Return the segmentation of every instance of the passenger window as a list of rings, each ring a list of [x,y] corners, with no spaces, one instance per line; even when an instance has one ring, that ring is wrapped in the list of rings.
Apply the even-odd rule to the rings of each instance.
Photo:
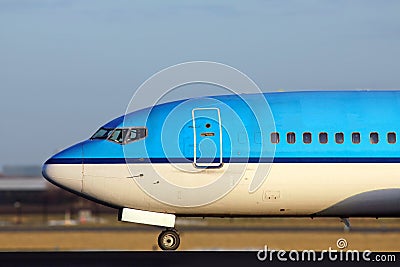
[[[271,143],[276,144],[278,144],[280,140],[279,137],[279,133],[275,132],[272,132],[271,135]]]
[[[370,135],[370,140],[371,144],[377,144],[379,141],[378,133],[376,132],[371,132]]]
[[[352,143],[355,144],[359,144],[361,140],[360,137],[360,133],[358,132],[353,132],[352,135]]]
[[[126,143],[134,142],[135,141],[145,138],[147,135],[147,129],[145,128],[132,128],[134,129],[130,129],[129,135],[127,136]]]
[[[335,133],[335,139],[336,143],[341,144],[345,143],[344,142],[344,134],[342,133]]]
[[[312,141],[311,133],[310,132],[307,132],[303,133],[303,142],[306,144],[310,144]]]
[[[389,132],[387,135],[387,140],[389,144],[395,144],[396,142],[396,133],[394,132]]]
[[[295,134],[294,132],[290,132],[288,133],[287,134],[287,143],[292,144],[294,144],[296,142],[295,138]]]
[[[319,142],[322,144],[326,144],[328,141],[328,136],[326,132],[323,132],[319,133]]]

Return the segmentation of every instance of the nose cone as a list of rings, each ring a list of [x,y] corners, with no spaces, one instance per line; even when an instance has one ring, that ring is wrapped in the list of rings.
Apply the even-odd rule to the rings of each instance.
[[[77,192],[82,192],[83,176],[82,151],[82,144],[77,144],[55,155],[44,163],[42,169],[42,174],[44,178],[55,185],[67,190]]]

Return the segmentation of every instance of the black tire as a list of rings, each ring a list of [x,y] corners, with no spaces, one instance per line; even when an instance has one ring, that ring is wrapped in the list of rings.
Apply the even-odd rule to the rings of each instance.
[[[175,250],[179,247],[180,243],[180,238],[178,233],[174,230],[165,230],[161,232],[158,238],[158,243],[159,247],[163,250]]]

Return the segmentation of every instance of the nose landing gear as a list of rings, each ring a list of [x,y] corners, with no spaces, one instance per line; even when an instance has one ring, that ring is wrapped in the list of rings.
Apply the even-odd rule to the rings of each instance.
[[[175,228],[167,228],[166,230],[162,231],[158,237],[158,243],[159,247],[163,250],[175,250],[179,247],[180,243],[180,238],[179,234],[176,230]]]
[[[159,247],[163,250],[175,250],[179,247],[180,243],[180,239],[179,234],[175,228],[175,215],[166,213],[154,212],[150,211],[133,209],[129,208],[123,208],[119,210],[119,215],[118,217],[120,221],[150,225],[158,226],[164,228],[165,230],[161,232],[158,238],[158,243]]]

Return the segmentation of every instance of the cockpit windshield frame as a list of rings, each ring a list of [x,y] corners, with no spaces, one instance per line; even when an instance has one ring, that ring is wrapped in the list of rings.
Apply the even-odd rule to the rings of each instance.
[[[148,133],[147,127],[122,127],[114,129],[109,135],[107,139],[108,141],[123,145],[124,145],[144,139],[147,137]]]

